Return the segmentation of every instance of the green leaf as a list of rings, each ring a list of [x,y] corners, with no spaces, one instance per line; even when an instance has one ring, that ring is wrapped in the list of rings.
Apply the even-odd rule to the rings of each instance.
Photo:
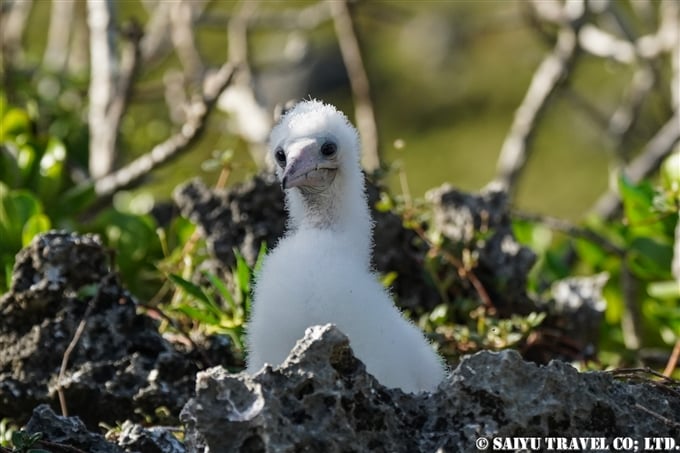
[[[208,325],[214,326],[219,325],[219,318],[215,317],[212,313],[204,311],[186,304],[181,304],[175,309],[184,314],[190,318],[198,322]]]
[[[661,169],[661,178],[662,182],[666,188],[677,191],[680,187],[680,151],[675,151],[666,158],[662,164]]]
[[[235,250],[234,252],[236,257],[236,277],[237,290],[244,294],[248,294],[250,291],[250,282],[251,272],[249,267],[245,259],[239,252]]]
[[[680,281],[674,280],[668,280],[670,281],[655,282],[648,284],[647,291],[650,296],[660,299],[680,299]]]
[[[206,292],[201,288],[193,283],[186,280],[175,274],[169,274],[170,279],[188,294],[194,297],[197,302],[201,303],[201,307],[212,316],[216,319],[219,319],[225,315],[211,295]]]
[[[208,297],[204,291],[197,285],[184,279],[178,275],[170,273],[168,276],[170,280],[188,294],[201,301],[205,303],[210,303]]]
[[[229,305],[233,313],[238,313],[238,307],[233,298],[230,292],[222,280],[214,274],[208,272],[204,272],[204,274],[215,288],[217,289],[219,293],[222,297]]]
[[[44,214],[35,214],[28,219],[24,225],[22,233],[22,246],[24,247],[28,246],[36,235],[50,230],[51,226],[50,219]]]
[[[51,138],[39,163],[39,174],[36,186],[37,192],[43,201],[48,202],[56,199],[61,189],[64,178],[64,168],[67,154],[64,144],[59,140],[55,138]]]
[[[59,198],[60,199],[59,208],[54,212],[58,213],[59,217],[67,217],[74,216],[83,211],[93,203],[97,198],[94,188],[94,184],[91,182],[86,182],[88,183],[79,184],[68,189],[61,194]]]
[[[3,182],[11,188],[17,188],[20,181],[20,174],[16,158],[12,153],[9,148],[0,145],[0,182]]]
[[[261,268],[263,262],[267,254],[267,246],[266,242],[263,241],[261,244],[259,249],[257,258],[255,263],[253,267],[253,275],[257,274]]]
[[[629,246],[629,263],[632,269],[637,275],[647,279],[671,279],[671,274],[670,270],[673,252],[672,244],[663,242],[647,237],[636,237]]]
[[[15,253],[22,247],[22,235],[25,223],[33,216],[42,213],[42,206],[39,200],[28,191],[20,190],[15,190],[11,191],[6,185],[0,183],[0,252],[10,251]]]
[[[19,149],[17,159],[17,164],[19,171],[20,179],[19,184],[22,185],[30,184],[31,179],[36,172],[36,162],[38,153],[32,145],[28,144],[24,144]]]
[[[2,127],[0,127],[0,142],[10,140],[20,134],[30,134],[32,128],[31,124],[32,124],[30,117],[26,111],[18,108],[11,108],[1,117]]]
[[[655,193],[654,189],[649,182],[644,181],[636,185],[629,180],[624,174],[619,179],[619,189],[624,209],[625,214],[630,225],[636,225],[642,223],[650,217],[653,200]]]

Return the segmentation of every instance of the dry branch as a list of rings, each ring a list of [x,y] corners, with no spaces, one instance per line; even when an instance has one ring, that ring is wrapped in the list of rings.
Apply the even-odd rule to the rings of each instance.
[[[178,57],[184,69],[185,78],[193,85],[199,84],[203,77],[204,69],[203,62],[196,45],[193,28],[195,11],[193,2],[183,0],[174,3],[170,11],[170,22],[172,29],[170,35]]]
[[[502,146],[497,166],[497,173],[496,182],[500,183],[510,193],[514,192],[517,181],[527,161],[531,150],[530,143],[542,115],[556,91],[570,73],[577,54],[577,36],[579,23],[586,11],[582,1],[579,9],[572,6],[576,4],[567,2],[563,11],[570,19],[559,30],[556,43],[552,51],[542,62],[534,74],[526,94],[521,104],[517,110],[510,130]],[[539,5],[548,5],[541,2],[535,2]]]
[[[32,0],[27,0],[23,1],[10,2],[8,6],[2,5],[3,8],[7,7],[8,11],[4,12],[0,17],[0,28],[2,32],[0,43],[4,55],[1,60],[6,65],[17,57],[17,55],[21,55],[22,40],[26,25],[28,19],[32,8]]]
[[[370,94],[370,83],[363,62],[361,52],[351,16],[346,0],[328,0],[340,49],[349,77],[354,99],[356,123],[361,137],[363,150],[362,157],[362,167],[371,174],[380,168],[380,160],[378,144],[378,135],[374,109]]]
[[[106,198],[118,190],[130,187],[139,181],[153,169],[175,157],[185,150],[200,137],[208,117],[212,111],[219,95],[231,82],[235,72],[235,66],[230,63],[225,63],[216,73],[207,75],[203,84],[203,93],[201,99],[193,102],[187,107],[187,119],[178,132],[156,146],[148,153],[138,158],[129,164],[113,173],[95,181],[95,191],[99,198]]]
[[[52,71],[59,72],[64,70],[68,59],[69,41],[74,28],[63,25],[73,23],[75,2],[72,0],[62,0],[51,2],[51,13],[45,51],[43,55],[43,66]]]
[[[672,152],[674,147],[680,140],[680,113],[675,113],[666,123],[654,136],[647,144],[639,155],[623,169],[622,173],[626,175],[633,183],[638,183],[644,178],[657,171],[665,158]],[[591,211],[606,219],[611,219],[619,212],[621,205],[621,200],[616,190],[610,188],[595,204]]]
[[[90,33],[90,60],[89,117],[88,116],[90,141],[89,174],[94,178],[98,178],[110,172],[114,165],[117,134],[117,125],[111,124],[108,111],[116,96],[116,83],[118,71],[118,58],[116,52],[116,37],[114,20],[115,8],[111,0],[102,1],[94,0],[88,0],[87,4],[88,18],[88,25]]]

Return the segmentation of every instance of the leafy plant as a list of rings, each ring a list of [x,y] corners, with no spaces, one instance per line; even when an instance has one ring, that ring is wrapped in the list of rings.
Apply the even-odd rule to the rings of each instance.
[[[11,436],[13,446],[12,453],[48,453],[50,451],[39,448],[32,448],[43,438],[43,433],[39,432],[31,434],[25,431],[22,430],[18,431],[14,431]]]
[[[207,334],[226,334],[232,339],[237,350],[244,351],[244,329],[251,305],[251,282],[260,265],[266,253],[266,247],[263,242],[255,265],[251,268],[241,254],[234,250],[236,265],[231,271],[230,281],[233,282],[233,291],[215,274],[208,272],[201,273],[209,284],[204,287],[198,285],[179,275],[171,273],[167,276],[175,285],[180,295],[179,300],[174,301],[171,308],[191,319],[204,328]]]
[[[672,347],[680,338],[680,281],[670,272],[680,204],[680,153],[675,153],[665,161],[660,179],[655,183],[649,180],[634,183],[624,176],[619,179],[618,188],[622,203],[622,219],[606,221],[599,218],[589,218],[576,234],[556,236],[541,222],[515,222],[515,232],[518,238],[539,254],[539,260],[531,275],[531,284],[534,289],[545,287],[545,283],[568,275],[606,272],[611,276],[604,290],[607,308],[601,342],[606,364],[620,365],[626,356],[621,352],[638,342],[638,347]],[[630,310],[639,310],[639,314],[631,314]]]

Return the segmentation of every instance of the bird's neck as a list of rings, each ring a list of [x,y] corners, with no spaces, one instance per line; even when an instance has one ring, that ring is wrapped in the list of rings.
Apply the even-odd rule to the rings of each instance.
[[[340,242],[346,239],[348,247],[359,250],[356,252],[365,254],[368,262],[370,261],[370,253],[372,246],[372,222],[365,192],[363,174],[359,181],[335,181],[328,190],[321,192],[308,192],[298,189],[287,191],[288,205],[290,213],[290,230],[296,232],[306,230],[323,230],[332,231]]]

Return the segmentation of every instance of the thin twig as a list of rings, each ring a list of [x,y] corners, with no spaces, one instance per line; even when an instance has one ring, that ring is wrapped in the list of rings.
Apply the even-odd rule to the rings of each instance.
[[[663,375],[670,378],[673,372],[676,368],[680,357],[680,338],[676,342],[670,357],[666,366],[664,370]]]
[[[69,360],[72,353],[79,341],[85,328],[87,320],[93,310],[97,305],[103,289],[108,283],[109,279],[115,276],[115,272],[110,272],[100,282],[95,295],[90,301],[82,318],[78,325],[71,341],[64,352],[57,380],[57,385],[56,390],[58,394],[61,410],[63,416],[68,416],[68,410],[65,395],[62,387]]]
[[[675,390],[680,386],[680,382],[674,379],[647,367],[643,368],[621,368],[607,371],[618,378],[627,378],[631,379],[636,378],[638,381],[654,385],[663,390],[670,393],[679,398],[680,398],[680,391]],[[640,374],[648,374],[660,379],[658,380],[637,376]]]
[[[355,107],[355,114],[357,126],[362,140],[362,166],[369,173],[374,173],[381,166],[378,144],[378,134],[374,109],[370,93],[370,85],[363,61],[353,22],[346,0],[328,0],[340,49],[350,81]]]
[[[428,247],[428,256],[431,257],[441,256],[453,266],[455,267],[460,278],[468,280],[474,288],[483,304],[488,310],[494,310],[495,307],[488,293],[481,282],[477,277],[472,269],[468,269],[459,259],[449,252],[438,245],[433,244],[428,238],[426,233],[421,226],[416,223],[412,228]],[[408,213],[404,215],[408,217]]]
[[[48,448],[48,450],[44,450],[53,453],[63,452],[66,453],[87,453],[86,451],[73,446],[56,442],[52,442],[44,440],[39,440],[34,447],[39,447]],[[32,449],[27,450],[30,452],[33,451],[43,451],[42,450]]]
[[[636,402],[635,407],[660,420],[667,424],[667,425],[672,426],[680,427],[680,423],[669,419],[643,406]]]
[[[149,311],[152,311],[158,314],[161,318],[167,322],[183,337],[188,341],[194,351],[195,351],[200,355],[204,362],[205,366],[212,367],[213,363],[202,348],[198,346],[188,333],[184,331],[184,330],[176,321],[157,306],[140,303],[138,302],[136,305]]]

